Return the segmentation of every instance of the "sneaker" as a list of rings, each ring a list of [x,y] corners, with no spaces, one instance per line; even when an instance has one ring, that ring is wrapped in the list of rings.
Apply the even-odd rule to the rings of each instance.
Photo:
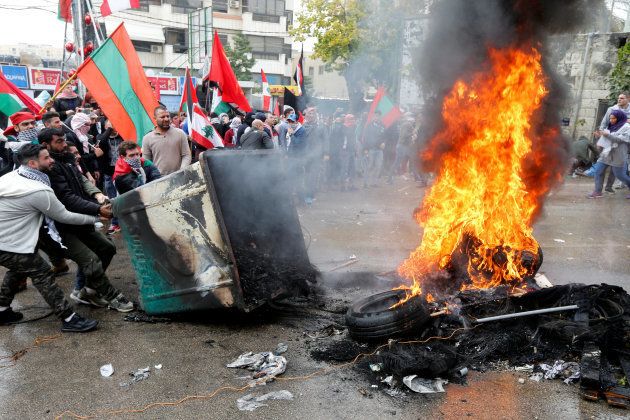
[[[613,188],[616,189],[622,189],[626,186],[621,182],[622,181],[616,180],[613,185]]]
[[[107,233],[108,235],[112,235],[121,231],[121,229],[119,225],[111,225],[108,229]]]
[[[604,191],[607,193],[611,194],[615,194],[615,191],[611,188],[606,188]]]
[[[61,331],[66,332],[87,332],[95,329],[98,325],[98,321],[84,318],[79,315],[75,313],[73,317],[68,321],[63,320],[62,324]]]
[[[19,321],[23,318],[23,314],[21,312],[17,312],[13,311],[11,307],[10,307],[1,312],[0,310],[0,325],[6,325],[14,323]]]
[[[99,230],[103,228],[104,226],[102,222],[98,221],[94,223],[95,229]]]
[[[602,198],[603,196],[603,194],[602,193],[592,192],[591,194],[587,195],[587,198],[592,199]]]
[[[131,312],[134,308],[134,304],[126,299],[121,292],[119,295],[110,301],[109,300],[108,309],[116,310],[120,312]]]
[[[70,299],[77,303],[101,308],[108,306],[109,302],[103,298],[95,292],[90,293],[84,288],[78,290],[75,289],[70,295]]]

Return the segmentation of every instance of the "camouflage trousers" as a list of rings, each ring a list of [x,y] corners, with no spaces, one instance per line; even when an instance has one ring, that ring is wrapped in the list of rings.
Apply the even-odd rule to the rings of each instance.
[[[11,304],[15,295],[21,276],[11,275],[11,271],[31,278],[33,284],[43,297],[46,302],[53,308],[56,316],[60,318],[66,318],[73,313],[71,306],[65,298],[62,290],[55,284],[53,273],[50,266],[39,253],[21,254],[4,251],[0,251],[0,265],[5,267],[10,271],[6,273],[0,289],[0,306],[7,307]]]

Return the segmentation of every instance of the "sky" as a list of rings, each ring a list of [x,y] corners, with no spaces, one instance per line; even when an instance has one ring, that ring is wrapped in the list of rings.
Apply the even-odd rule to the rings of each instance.
[[[62,46],[64,37],[64,22],[57,19],[57,10],[58,0],[0,0],[0,16],[2,16],[2,29],[0,32],[0,45],[10,44],[21,43]],[[21,10],[9,10],[11,9],[23,9]]]

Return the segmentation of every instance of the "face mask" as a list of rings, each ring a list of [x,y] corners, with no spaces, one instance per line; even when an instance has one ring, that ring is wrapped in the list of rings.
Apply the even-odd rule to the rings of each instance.
[[[296,129],[297,127],[297,123],[289,123],[289,127],[292,129]]]
[[[36,128],[33,128],[22,131],[20,131],[17,136],[18,141],[29,141],[29,142],[37,144],[39,142],[37,141],[38,129]]]
[[[132,158],[125,158],[125,160],[132,168],[133,169],[140,169],[141,165],[141,161],[139,157],[134,157]]]

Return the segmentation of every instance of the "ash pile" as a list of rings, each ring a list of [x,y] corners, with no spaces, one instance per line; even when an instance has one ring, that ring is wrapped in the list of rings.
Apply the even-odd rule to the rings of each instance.
[[[629,409],[630,403],[630,296],[620,287],[603,284],[597,285],[570,284],[543,288],[516,295],[507,287],[461,291],[447,298],[428,303],[421,297],[414,298],[397,308],[387,306],[401,296],[399,291],[391,291],[370,297],[354,304],[346,317],[351,338],[346,338],[311,353],[315,359],[343,361],[358,360],[357,368],[366,374],[371,383],[380,383],[387,394],[396,395],[410,390],[422,393],[445,392],[444,384],[451,382],[465,384],[467,371],[514,370],[529,374],[529,380],[561,379],[579,386],[583,397],[590,400],[604,399],[612,405]],[[381,323],[370,331],[365,323],[357,328],[357,312],[380,316],[398,317],[396,321]],[[381,302],[382,312],[375,307],[377,301]],[[548,310],[556,312],[534,314]]]

